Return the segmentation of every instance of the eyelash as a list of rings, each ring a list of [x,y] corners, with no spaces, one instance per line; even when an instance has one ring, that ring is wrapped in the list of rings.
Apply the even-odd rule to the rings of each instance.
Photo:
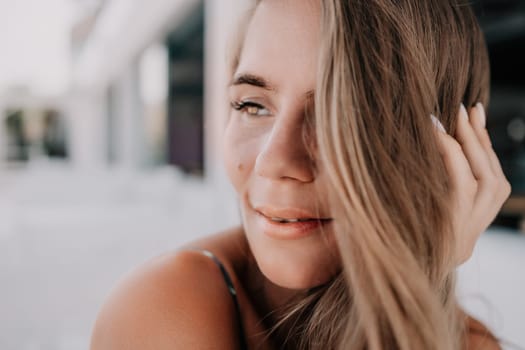
[[[254,107],[258,109],[259,110],[267,110],[267,108],[260,104],[254,102],[248,101],[233,101],[231,104],[232,108],[237,111],[241,111],[245,112],[250,116],[258,116],[255,114],[251,113],[247,113],[246,109],[250,107]]]

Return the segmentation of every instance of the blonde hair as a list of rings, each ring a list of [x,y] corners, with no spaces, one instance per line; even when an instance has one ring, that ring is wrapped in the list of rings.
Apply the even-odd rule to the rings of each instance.
[[[458,108],[461,102],[468,106],[477,102],[488,103],[489,81],[488,55],[482,34],[471,8],[458,0],[322,0],[322,42],[313,117],[320,160],[329,173],[333,196],[331,201],[336,220],[336,233],[343,271],[326,285],[315,289],[290,305],[275,329],[275,336],[285,349],[424,349],[429,350],[458,349],[464,345],[464,318],[460,315],[454,293],[455,238],[452,229],[448,175],[438,149],[429,114],[437,115],[449,133],[454,135]],[[241,51],[242,42],[231,62],[235,70]]]

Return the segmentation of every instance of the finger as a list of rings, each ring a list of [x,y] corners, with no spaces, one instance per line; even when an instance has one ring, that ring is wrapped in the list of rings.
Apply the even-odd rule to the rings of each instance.
[[[481,144],[469,121],[469,116],[463,104],[462,103],[458,117],[457,126],[456,137],[462,148],[470,165],[473,175],[477,179],[482,187],[492,183],[495,175],[490,164],[488,156],[486,151]]]
[[[478,103],[475,107],[470,110],[470,123],[480,143],[487,155],[492,170],[495,176],[489,190],[479,192],[476,203],[473,209],[472,216],[482,227],[479,228],[479,232],[486,229],[490,224],[499,211],[504,202],[510,194],[511,187],[504,174],[499,160],[494,151],[486,127],[486,118],[485,111],[482,104]]]
[[[511,192],[511,186],[504,173],[499,159],[496,154],[492,146],[489,135],[486,128],[486,117],[485,110],[482,104],[478,103],[471,113],[472,123],[473,128],[477,135],[482,145],[486,151],[492,168],[496,176],[496,182],[493,186],[493,196],[491,200],[500,201],[503,203],[507,199]]]
[[[492,169],[495,174],[499,177],[504,177],[504,175],[501,164],[492,146],[492,141],[491,143],[490,137],[486,128],[486,115],[485,110],[482,104],[478,103],[475,108],[471,108],[471,123],[474,130],[482,146],[485,150],[488,156],[489,161]]]
[[[450,177],[453,192],[460,192],[460,189],[465,189],[467,194],[475,195],[477,188],[477,181],[473,174],[469,163],[460,144],[451,136],[443,132],[436,129],[439,152],[442,156],[447,171]]]

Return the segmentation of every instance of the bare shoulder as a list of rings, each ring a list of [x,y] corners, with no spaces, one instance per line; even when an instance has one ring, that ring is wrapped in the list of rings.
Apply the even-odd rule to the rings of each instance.
[[[502,350],[498,340],[486,326],[478,320],[469,315],[465,314],[466,316],[466,322],[467,336],[465,350]]]
[[[236,327],[236,316],[231,297],[219,269],[213,260],[197,251],[184,250],[161,256],[139,267],[122,279],[112,291],[100,311],[95,324],[91,341],[91,350],[149,349],[237,349],[238,331]]]

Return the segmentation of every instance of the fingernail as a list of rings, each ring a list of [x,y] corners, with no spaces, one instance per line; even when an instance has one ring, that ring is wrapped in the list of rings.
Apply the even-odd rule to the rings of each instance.
[[[461,117],[468,121],[469,120],[468,113],[466,109],[466,108],[463,103],[461,103],[460,108],[460,113]]]
[[[482,103],[478,102],[476,105],[477,109],[478,107],[479,112],[478,114],[480,122],[484,129],[486,126],[486,115],[484,107]]]
[[[432,113],[430,116],[433,123],[436,128],[440,131],[444,133],[446,133],[446,131],[444,127],[440,121],[439,121],[437,117],[435,117]]]

